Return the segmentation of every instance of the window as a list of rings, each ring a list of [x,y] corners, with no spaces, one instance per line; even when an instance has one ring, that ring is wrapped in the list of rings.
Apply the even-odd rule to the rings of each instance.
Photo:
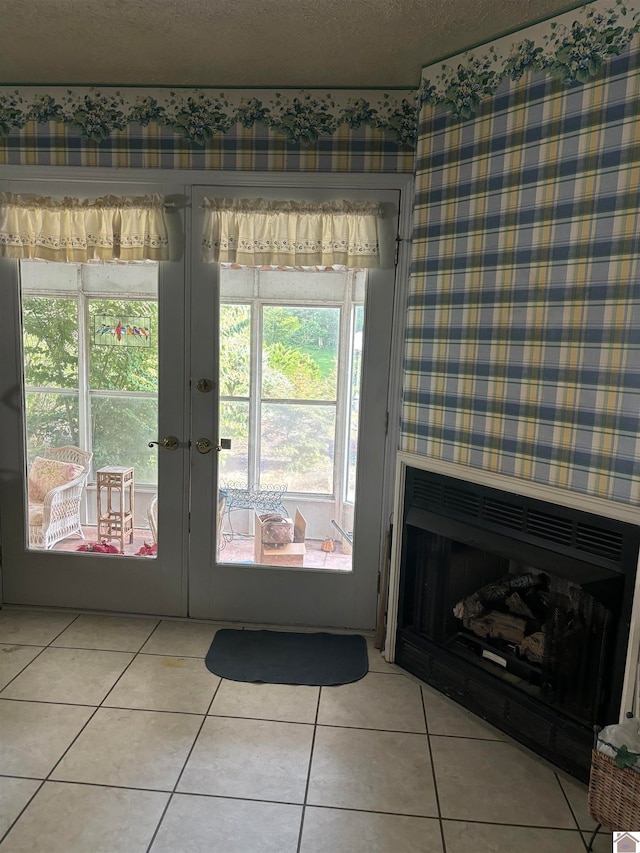
[[[27,452],[29,463],[48,447],[72,444],[93,452],[93,471],[108,465],[135,466],[137,485],[155,485],[157,481],[157,453],[148,447],[149,438],[157,434],[158,396],[158,347],[157,264],[152,262],[132,264],[62,264],[33,261],[21,261]]]
[[[366,273],[352,271],[310,272],[221,268],[220,343],[220,435],[231,438],[234,452],[220,455],[220,476],[222,484],[270,486],[286,484],[288,492],[341,501],[354,502],[362,330]]]

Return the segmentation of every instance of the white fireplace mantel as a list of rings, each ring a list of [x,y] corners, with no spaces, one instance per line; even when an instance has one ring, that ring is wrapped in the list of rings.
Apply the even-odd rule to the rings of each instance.
[[[384,657],[391,664],[395,659],[395,644],[399,598],[400,568],[406,469],[410,467],[425,470],[517,494],[640,526],[640,508],[613,503],[600,499],[470,467],[462,464],[435,459],[401,451],[397,453],[394,499],[394,528],[395,534],[392,547],[389,583],[386,635]],[[640,715],[639,683],[640,657],[640,554],[639,556],[635,582],[634,598],[620,710],[620,720],[630,711]]]

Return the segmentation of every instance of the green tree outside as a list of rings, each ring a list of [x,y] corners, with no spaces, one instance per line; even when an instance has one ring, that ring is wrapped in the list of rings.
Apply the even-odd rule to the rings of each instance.
[[[95,468],[117,464],[135,466],[137,483],[157,484],[157,454],[148,448],[148,440],[157,434],[158,346],[157,336],[158,322],[157,302],[142,300],[97,300],[89,300],[89,391],[91,411],[91,429]],[[28,388],[47,388],[47,391],[28,391],[26,395],[27,446],[29,462],[48,447],[79,443],[78,384],[78,359],[79,355],[78,324],[79,299],[70,297],[25,297],[23,301],[23,334],[25,382]],[[102,346],[96,342],[94,322],[99,315],[118,315],[143,319],[151,330],[150,347]],[[137,397],[98,395],[94,391],[141,392],[150,395]]]
[[[261,469],[264,476],[299,482],[299,491],[330,491],[335,422],[334,407],[277,404],[277,400],[336,402],[340,308],[334,307],[267,306],[263,308],[262,397],[264,404]],[[157,484],[157,453],[146,446],[157,433],[158,348],[158,307],[155,301],[89,299],[89,376],[90,422],[95,468],[111,465],[134,465],[137,483]],[[27,392],[27,442],[30,461],[47,447],[79,442],[78,387],[79,377],[78,298],[56,297],[26,297],[23,302],[25,381],[32,390]],[[221,306],[220,353],[221,428],[234,442],[234,452],[222,464],[235,479],[247,471],[249,446],[248,421],[251,360],[251,305],[226,303]],[[103,345],[95,326],[103,316],[141,319],[151,331],[150,346]],[[357,404],[351,418],[357,421]],[[108,392],[124,392],[122,397]]]

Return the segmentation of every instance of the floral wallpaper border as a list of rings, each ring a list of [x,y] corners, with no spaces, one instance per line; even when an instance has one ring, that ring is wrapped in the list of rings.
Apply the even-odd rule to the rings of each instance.
[[[412,145],[415,141],[417,117],[415,91],[405,90],[398,97],[383,93],[348,91],[322,95],[307,90],[267,93],[261,90],[235,90],[226,95],[209,89],[171,90],[92,88],[35,90],[31,86],[18,90],[8,91],[0,89],[0,136],[23,127],[30,121],[44,122],[57,121],[75,128],[82,136],[99,141],[105,139],[115,130],[124,130],[131,122],[146,126],[152,122],[168,128],[192,143],[203,146],[215,134],[226,133],[236,122],[248,129],[260,122],[284,137],[288,142],[305,145],[312,144],[322,135],[333,135],[343,124],[355,130],[363,125],[381,129],[399,143]]]
[[[494,94],[503,79],[519,80],[526,71],[546,71],[559,77],[565,84],[582,83],[593,77],[607,58],[619,54],[640,29],[640,8],[622,0],[596,0],[570,12],[518,32],[516,41],[513,34],[448,59],[439,66],[425,67],[419,90],[390,93],[348,90],[322,95],[309,90],[291,91],[234,90],[227,94],[208,89],[168,90],[97,88],[21,88],[0,87],[0,137],[23,128],[30,122],[58,122],[77,130],[83,137],[100,142],[133,122],[146,127],[152,122],[171,130],[193,144],[203,146],[216,134],[224,134],[237,123],[248,129],[260,122],[292,144],[311,145],[321,136],[335,134],[342,125],[355,130],[363,126],[377,128],[401,145],[416,146],[419,110],[424,103],[443,108],[457,118],[470,118],[484,99]]]
[[[556,76],[565,84],[583,83],[595,76],[608,58],[619,54],[640,30],[640,6],[620,0],[611,7],[611,0],[596,0],[577,9],[448,59],[439,66],[433,65],[423,68],[422,81],[418,94],[418,102],[442,107],[453,116],[465,119],[474,115],[482,100],[493,95],[504,79],[519,80],[526,71],[544,71]]]

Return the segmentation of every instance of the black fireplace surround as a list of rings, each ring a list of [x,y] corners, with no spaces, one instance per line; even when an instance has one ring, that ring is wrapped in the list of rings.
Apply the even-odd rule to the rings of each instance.
[[[402,538],[396,663],[577,778],[588,781],[593,727],[617,721],[620,708],[640,535],[640,527],[416,468],[407,468]]]

